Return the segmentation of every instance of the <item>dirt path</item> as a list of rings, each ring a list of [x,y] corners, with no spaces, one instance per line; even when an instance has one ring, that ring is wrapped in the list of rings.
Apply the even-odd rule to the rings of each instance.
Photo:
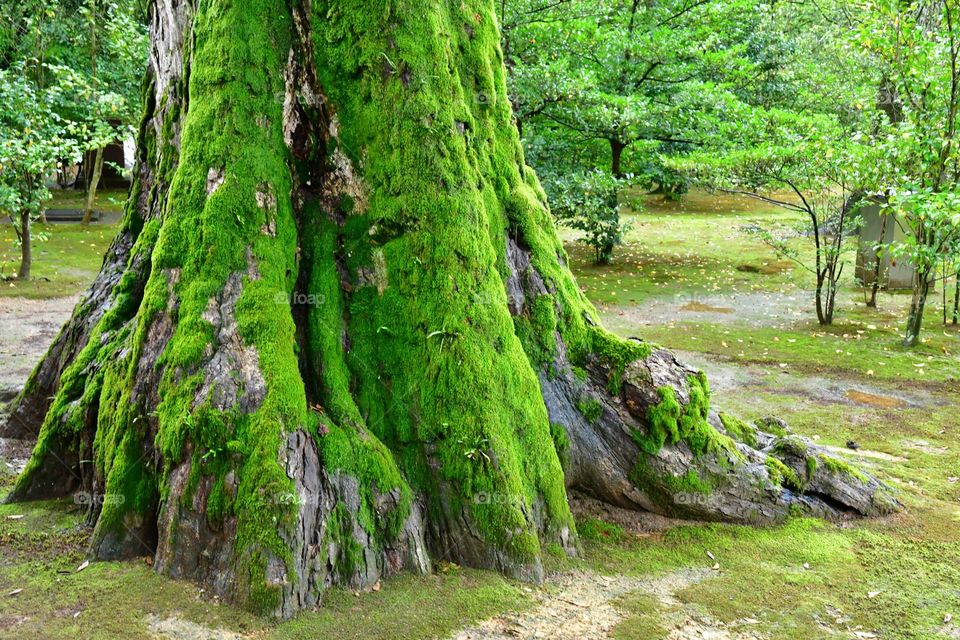
[[[787,328],[802,320],[812,318],[812,306],[813,292],[797,290],[790,292],[739,292],[720,294],[683,294],[671,297],[651,297],[636,305],[616,307],[617,315],[607,314],[603,321],[610,329],[621,325],[631,328],[653,325],[668,325],[675,321],[705,322],[722,325]]]
[[[779,393],[799,396],[819,403],[840,404],[886,409],[939,406],[946,401],[919,385],[906,386],[879,382],[875,384],[829,377],[825,375],[808,375],[787,371],[777,370],[773,367],[746,363],[733,363],[701,353],[674,350],[680,359],[690,365],[703,370],[707,374],[712,391],[723,393],[749,393],[753,390],[776,386]]]
[[[10,400],[21,388],[32,370],[46,352],[62,326],[69,317],[80,296],[44,300],[37,300],[22,298],[0,298],[0,353],[0,401]]]
[[[162,618],[155,615],[150,615],[146,619],[148,630],[157,640],[239,640],[245,636],[227,630],[210,628],[178,617]]]
[[[550,578],[546,587],[535,595],[539,606],[525,613],[496,616],[455,634],[453,640],[506,640],[543,638],[557,640],[603,639],[611,637],[610,632],[625,617],[614,602],[620,597],[637,592],[649,595],[656,599],[667,640],[761,640],[762,636],[742,631],[740,627],[754,623],[750,619],[727,625],[691,610],[676,597],[680,591],[709,577],[710,569],[685,569],[655,578],[640,578],[621,576],[606,576],[580,570],[562,573]]]

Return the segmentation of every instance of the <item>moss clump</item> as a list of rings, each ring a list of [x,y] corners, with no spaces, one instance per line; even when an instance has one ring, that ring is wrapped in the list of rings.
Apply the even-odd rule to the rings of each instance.
[[[600,327],[590,327],[591,351],[609,370],[607,384],[607,390],[614,395],[619,395],[622,389],[623,377],[626,367],[632,362],[643,359],[649,356],[653,349],[649,344],[633,340],[625,340],[614,335]]]
[[[590,397],[583,397],[577,400],[576,405],[578,410],[590,424],[594,424],[603,415],[603,406],[596,398]]]
[[[550,422],[550,431],[553,442],[562,466],[566,468],[568,461],[568,451],[570,445],[565,426],[561,424]]]
[[[757,447],[757,437],[756,428],[742,420],[732,415],[721,412],[719,415],[721,422],[728,435],[736,441],[752,447]]]
[[[667,444],[674,445],[684,441],[696,456],[712,453],[725,452],[729,460],[738,461],[742,457],[731,438],[716,431],[707,421],[709,409],[709,390],[705,375],[701,372],[688,377],[689,393],[689,402],[682,407],[673,388],[665,386],[658,389],[661,401],[647,409],[647,430],[645,434],[637,430],[633,431],[632,436],[643,451],[654,456]]]
[[[355,538],[353,532],[353,521],[349,509],[342,503],[337,503],[328,517],[326,524],[326,538],[324,546],[328,547],[332,542],[335,549],[334,555],[328,558],[329,563],[342,584],[352,584],[356,573],[363,565],[363,548]]]
[[[775,454],[781,457],[793,457],[802,459],[806,459],[808,455],[808,446],[806,442],[800,438],[795,436],[788,436],[779,439],[773,446],[771,450]]]
[[[859,469],[853,465],[845,461],[835,457],[823,455],[815,457],[815,463],[821,465],[830,472],[851,477],[856,479],[861,482],[865,483],[869,482],[869,478]]]
[[[597,518],[589,517],[581,520],[577,523],[578,531],[582,539],[592,542],[600,542],[604,541],[613,542],[618,542],[624,538],[624,529],[618,525],[601,520]]]
[[[701,475],[697,470],[691,469],[681,475],[665,474],[651,467],[649,460],[642,453],[630,474],[630,479],[633,484],[645,492],[651,499],[660,504],[673,507],[696,503],[712,494],[719,479]]]
[[[768,455],[765,463],[770,480],[774,485],[786,487],[798,492],[802,492],[804,490],[806,483],[800,480],[796,473],[788,466],[778,459]]]
[[[779,437],[786,437],[790,435],[789,431],[784,427],[784,423],[775,417],[765,417],[757,420],[755,424],[759,430],[773,435]]]
[[[525,352],[533,365],[538,367],[551,363],[556,354],[557,348],[556,338],[557,320],[554,297],[547,294],[537,295],[529,304],[524,314],[513,318],[517,336],[520,340]]]

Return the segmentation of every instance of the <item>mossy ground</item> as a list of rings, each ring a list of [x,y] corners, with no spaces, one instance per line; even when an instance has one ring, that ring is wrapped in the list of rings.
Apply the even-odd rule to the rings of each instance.
[[[946,613],[960,619],[960,452],[956,422],[956,334],[937,326],[934,311],[929,317],[927,343],[914,352],[896,348],[901,299],[891,296],[882,298],[879,313],[845,306],[836,331],[824,332],[804,319],[785,327],[743,326],[734,319],[693,325],[663,323],[634,329],[630,333],[747,367],[755,374],[747,387],[712,385],[713,402],[725,411],[748,420],[771,414],[783,416],[795,432],[839,448],[855,439],[864,455],[849,456],[896,488],[907,509],[895,517],[837,526],[810,519],[795,519],[782,526],[762,529],[722,525],[674,527],[661,534],[640,535],[599,520],[578,522],[585,558],[575,561],[548,554],[548,569],[582,566],[609,574],[656,576],[679,569],[712,567],[709,550],[721,567],[708,578],[675,594],[685,612],[705,614],[724,622],[754,619],[748,630],[772,638],[850,637],[857,629],[886,638],[943,638],[956,631],[942,622]],[[532,605],[525,587],[494,574],[448,567],[427,578],[406,576],[386,581],[377,593],[328,592],[323,608],[278,626],[203,597],[195,586],[158,577],[144,562],[97,563],[76,574],[87,532],[81,525],[82,516],[70,502],[0,506],[0,637],[148,637],[147,615],[179,616],[213,628],[225,628],[256,637],[403,638],[442,637],[469,621]],[[631,237],[660,260],[654,268],[667,280],[688,267],[674,265],[656,246],[704,245],[699,226],[716,224],[734,230],[758,213],[652,213],[644,236]],[[661,603],[641,592],[624,596],[617,603],[626,616],[612,634],[618,638],[663,638],[671,616]],[[828,385],[868,385],[877,396],[909,390],[926,401],[913,405],[881,407],[809,397],[794,383],[804,376]],[[733,268],[716,277],[717,292],[729,292],[743,280],[773,293],[786,272],[767,277]],[[715,250],[731,264],[750,254],[758,261],[775,259],[764,246],[747,244],[739,237]],[[642,311],[642,306],[601,306],[607,325],[616,327],[620,311]],[[602,297],[588,278],[580,278],[590,296]],[[631,272],[629,286],[643,287],[643,276]],[[848,287],[843,294],[850,303],[860,294]],[[656,292],[660,296],[674,296],[678,286]],[[605,273],[624,268],[616,260]],[[797,273],[795,286],[802,288],[804,275]],[[660,237],[653,249],[642,243]],[[725,242],[711,232],[711,243]]]
[[[34,229],[33,260],[31,281],[23,282],[12,280],[0,281],[0,297],[24,297],[34,299],[46,299],[74,295],[90,284],[99,271],[103,260],[103,255],[117,232],[117,225],[113,223],[95,223],[84,229],[80,224],[61,224],[35,225]],[[0,225],[0,277],[7,278],[16,273],[20,263],[20,251],[12,225]],[[38,239],[41,234],[48,239]]]

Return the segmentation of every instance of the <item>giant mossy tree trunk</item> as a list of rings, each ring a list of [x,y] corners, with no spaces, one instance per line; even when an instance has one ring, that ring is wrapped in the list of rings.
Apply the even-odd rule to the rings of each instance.
[[[604,331],[569,271],[535,175],[526,167],[507,98],[495,16],[490,0],[357,2],[258,0],[157,0],[152,7],[152,50],[135,183],[127,213],[100,275],[17,400],[5,429],[7,436],[39,434],[34,454],[9,499],[28,500],[84,492],[91,497],[92,554],[99,559],[153,554],[158,571],[206,583],[216,593],[281,616],[315,604],[329,584],[362,587],[398,570],[428,571],[431,559],[446,559],[534,580],[542,576],[541,549],[554,544],[574,554],[578,544],[566,492],[570,486],[617,505],[681,516],[755,523],[782,520],[795,508],[826,515],[847,511],[871,514],[895,506],[876,481],[794,438],[772,436],[710,410],[706,378],[648,343],[621,340]]]

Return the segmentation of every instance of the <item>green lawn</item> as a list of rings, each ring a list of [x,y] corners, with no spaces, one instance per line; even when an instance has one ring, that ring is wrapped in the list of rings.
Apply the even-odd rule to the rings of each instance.
[[[35,224],[34,229],[32,276],[30,281],[24,282],[17,280],[0,281],[0,295],[5,297],[52,298],[76,294],[88,286],[99,271],[105,253],[117,230],[117,224],[94,223],[85,228],[79,224]],[[20,264],[20,251],[13,228],[8,224],[0,228],[0,276],[8,278],[17,272]]]

